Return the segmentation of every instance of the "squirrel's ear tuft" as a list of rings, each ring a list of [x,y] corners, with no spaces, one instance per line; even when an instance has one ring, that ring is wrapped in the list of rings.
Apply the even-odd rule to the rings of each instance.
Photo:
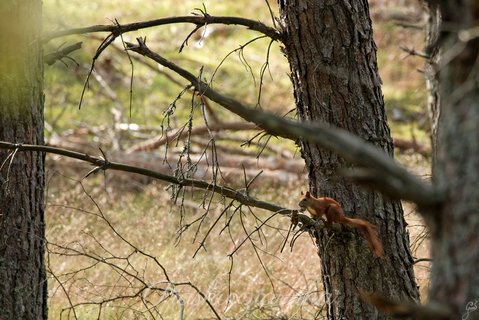
[[[310,192],[308,191],[307,190],[305,196],[308,197],[310,197]]]

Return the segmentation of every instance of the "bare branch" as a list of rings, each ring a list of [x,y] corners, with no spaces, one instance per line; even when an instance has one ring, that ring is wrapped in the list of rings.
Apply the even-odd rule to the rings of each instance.
[[[430,59],[430,56],[425,53],[421,52],[418,51],[413,48],[409,48],[404,46],[399,46],[400,49],[405,52],[412,56],[417,56],[426,59]]]
[[[336,153],[351,163],[366,169],[375,174],[368,174],[368,183],[388,195],[397,198],[408,200],[425,207],[432,207],[440,203],[442,199],[442,192],[421,181],[402,167],[395,163],[393,159],[376,147],[366,142],[362,139],[344,130],[332,127],[323,123],[300,123],[257,109],[247,106],[232,98],[213,90],[210,86],[188,71],[174,64],[148,48],[142,38],[137,38],[138,45],[127,43],[128,49],[145,56],[172,70],[190,82],[203,95],[216,102],[246,120],[254,123],[271,134],[294,140],[301,139],[308,141]],[[364,176],[361,177],[364,182]]]
[[[85,93],[89,83],[89,80],[94,70],[95,64],[97,60],[101,54],[110,44],[114,42],[114,41],[118,35],[114,33],[112,33],[106,37],[102,42],[97,49],[92,61],[87,77],[84,83],[80,98],[79,105],[79,109],[81,108],[84,96]],[[121,30],[120,24],[115,26],[120,30]]]
[[[49,41],[53,39],[70,35],[83,34],[99,32],[109,32],[117,36],[121,33],[125,33],[151,27],[176,23],[189,23],[194,24],[197,26],[203,26],[206,24],[214,24],[237,25],[245,26],[252,30],[262,33],[273,39],[278,41],[282,40],[282,36],[280,32],[275,29],[264,24],[258,21],[237,17],[223,16],[217,16],[203,15],[201,16],[182,16],[163,18],[141,22],[138,22],[122,25],[120,30],[117,25],[100,25],[64,30],[48,33],[43,37],[44,41]]]
[[[96,171],[103,170],[113,170],[134,173],[150,177],[171,183],[182,187],[187,186],[210,191],[217,193],[223,196],[237,201],[244,205],[263,209],[284,215],[289,215],[297,210],[288,209],[271,203],[262,201],[226,186],[214,185],[209,182],[201,180],[184,178],[179,178],[143,168],[138,167],[116,162],[111,162],[106,159],[64,149],[46,146],[37,145],[19,144],[11,143],[0,141],[0,149],[8,149],[17,151],[35,151],[55,154],[91,163],[96,166]]]
[[[152,150],[171,141],[176,139],[180,139],[189,134],[182,129],[184,128],[181,128],[172,133],[167,133],[163,135],[146,140],[137,145],[133,146],[126,150],[126,154],[127,153],[146,150]],[[209,127],[206,126],[196,127],[191,130],[191,135],[200,135],[208,132],[209,131],[241,130],[260,130],[260,128],[253,124],[244,122],[230,122],[226,123],[221,123],[209,125]]]

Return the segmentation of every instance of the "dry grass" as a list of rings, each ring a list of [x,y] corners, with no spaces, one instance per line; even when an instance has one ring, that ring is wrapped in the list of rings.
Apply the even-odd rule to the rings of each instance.
[[[80,255],[70,256],[53,245],[49,246],[51,251],[64,254],[49,254],[52,273],[59,276],[65,290],[60,287],[57,279],[50,278],[50,312],[52,318],[58,318],[62,308],[69,307],[66,292],[73,303],[100,301],[133,291],[128,287],[136,287],[136,283],[106,263],[115,263],[124,267],[128,261],[117,258],[132,255],[128,260],[130,271],[135,270],[149,284],[162,286],[166,280],[161,270],[151,258],[134,253],[134,249],[117,235],[122,235],[135,247],[157,258],[167,271],[172,282],[191,282],[207,295],[218,311],[238,319],[244,317],[248,319],[285,314],[293,318],[311,318],[321,306],[321,290],[320,269],[314,245],[308,236],[302,236],[291,251],[288,245],[280,252],[289,223],[288,219],[279,217],[271,219],[267,227],[262,228],[261,234],[252,234],[251,239],[258,247],[256,253],[248,240],[234,255],[232,261],[228,256],[246,236],[238,215],[232,220],[230,228],[219,234],[229,217],[222,218],[206,241],[203,249],[193,259],[192,257],[213,221],[222,211],[222,201],[215,199],[209,215],[198,231],[198,224],[194,225],[178,240],[179,219],[179,206],[172,206],[163,185],[154,183],[146,186],[142,192],[116,192],[114,182],[106,186],[106,190],[96,182],[84,181],[85,192],[79,182],[58,176],[51,180],[51,184],[62,184],[61,190],[50,190],[47,206],[48,242],[66,246],[102,260],[93,268],[89,268],[96,260]],[[212,313],[206,306],[202,298],[189,287],[177,287],[178,293],[185,302],[185,315],[189,318],[211,317]],[[139,302],[126,301],[105,304],[103,313],[107,318],[119,316],[130,317],[144,309]],[[190,200],[185,207],[184,223],[189,223],[205,212]],[[179,303],[171,297],[161,307],[162,316],[169,318],[179,314]],[[98,305],[86,305],[75,309],[79,318],[90,318],[99,311]],[[259,224],[248,211],[244,209],[243,224],[249,234]],[[168,294],[148,295],[150,303],[158,302]],[[271,213],[254,211],[260,220],[267,218]],[[272,195],[270,200],[280,202],[279,195]],[[105,220],[109,221],[118,234],[114,232]],[[90,195],[97,203],[98,207],[92,202]],[[229,276],[232,280],[228,289]]]
[[[308,235],[303,235],[296,241],[292,251],[288,243],[281,253],[289,222],[288,218],[274,217],[257,233],[250,236],[257,247],[256,251],[248,240],[231,258],[227,257],[261,222],[245,209],[242,223],[238,213],[231,221],[230,228],[222,230],[233,212],[221,219],[205,241],[203,249],[193,258],[207,232],[223,209],[223,201],[215,197],[209,214],[202,225],[194,224],[178,238],[180,227],[180,205],[172,205],[164,184],[154,183],[128,191],[111,179],[105,187],[101,176],[82,183],[57,175],[51,179],[47,208],[47,236],[49,242],[69,247],[84,253],[80,255],[68,255],[53,245],[49,245],[51,273],[60,278],[50,277],[50,316],[55,319],[68,314],[60,311],[69,306],[67,295],[73,304],[97,302],[127,294],[134,294],[140,284],[124,272],[112,267],[112,263],[136,274],[149,285],[172,289],[167,283],[163,272],[150,257],[155,257],[166,269],[171,282],[191,282],[207,296],[218,312],[231,319],[265,319],[271,316],[285,315],[292,319],[314,319],[324,314],[324,299],[320,274],[320,267],[315,245]],[[140,300],[133,298],[103,304],[101,319],[128,318],[150,318]],[[188,286],[176,286],[175,290],[185,303],[185,319],[210,318],[214,315],[201,296]],[[428,257],[428,247],[424,237],[425,228],[411,205],[404,204],[414,258]],[[180,302],[169,293],[150,291],[142,295],[152,305],[166,299],[158,308],[164,318],[177,318],[180,312]],[[279,191],[266,188],[259,191],[262,198],[293,208],[295,199],[284,198],[284,194],[295,194],[301,186],[288,186]],[[198,201],[202,193],[186,194],[183,225],[194,221],[205,213]],[[428,264],[420,263],[415,269],[422,296],[427,293]],[[75,309],[79,318],[95,318],[100,309],[97,304],[86,304]],[[254,209],[255,216],[264,221],[271,213]],[[135,248],[152,256],[141,255]],[[87,258],[85,254],[99,259]]]

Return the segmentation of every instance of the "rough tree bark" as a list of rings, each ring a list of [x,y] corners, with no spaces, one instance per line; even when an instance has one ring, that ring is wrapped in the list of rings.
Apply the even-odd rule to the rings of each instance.
[[[347,130],[374,144],[392,156],[393,152],[392,140],[386,118],[376,59],[376,48],[374,42],[367,0],[349,1],[326,1],[280,0],[279,4],[284,35],[285,52],[289,60],[298,116],[301,120],[322,121]],[[383,243],[386,255],[385,261],[375,258],[357,232],[334,234],[326,232],[317,235],[318,250],[321,259],[322,277],[327,297],[329,319],[383,319],[388,317],[378,314],[374,308],[361,301],[357,294],[358,290],[378,293],[393,300],[418,301],[419,297],[413,271],[413,261],[409,249],[409,241],[400,201],[387,199],[377,192],[366,190],[339,176],[337,171],[348,166],[343,159],[328,151],[307,143],[301,143],[302,153],[309,171],[310,187],[313,194],[332,197],[338,200],[350,215],[363,217],[378,226],[378,232]]]
[[[44,155],[39,153],[16,153],[8,159],[8,150],[0,150],[0,186],[0,319],[47,319],[47,296],[44,257],[44,213],[43,202],[44,180]],[[43,144],[43,79],[42,50],[39,38],[41,30],[41,0],[16,1],[5,0],[0,3],[0,87],[0,140],[22,143]]]
[[[444,204],[438,208],[424,212],[431,234],[432,245],[431,252],[433,260],[429,299],[449,307],[452,311],[451,319],[479,319],[479,274],[477,268],[479,261],[479,130],[479,66],[478,62],[479,52],[479,39],[477,30],[479,26],[479,3],[475,1],[429,1],[429,11],[435,14],[435,18],[430,20],[429,30],[436,30],[438,42],[429,42],[432,52],[440,52],[436,69],[438,81],[435,88],[439,98],[437,102],[437,141],[433,171],[433,183],[446,191]]]

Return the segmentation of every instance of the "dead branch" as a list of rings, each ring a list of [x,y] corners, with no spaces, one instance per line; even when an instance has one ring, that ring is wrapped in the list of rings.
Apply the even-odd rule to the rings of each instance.
[[[414,202],[420,206],[433,207],[439,204],[443,199],[442,192],[423,182],[399,165],[390,157],[381,150],[347,131],[332,127],[323,123],[299,123],[276,115],[272,113],[249,107],[230,97],[221,94],[213,89],[206,83],[202,81],[196,76],[171,62],[149,49],[142,38],[137,38],[138,44],[127,43],[128,49],[147,57],[170,69],[191,82],[201,94],[216,102],[246,120],[254,123],[271,134],[294,140],[300,138],[335,152],[349,162],[365,169],[359,178],[350,172],[349,177],[366,182],[373,187],[394,198],[400,198]],[[365,170],[369,171],[368,176],[364,175]]]
[[[249,147],[253,146],[260,149],[265,149],[270,151],[282,158],[289,159],[294,159],[294,154],[280,147],[278,147],[272,144],[267,144],[259,142],[253,141],[245,141],[245,139],[238,137],[231,136],[221,133],[218,134],[215,134],[215,139],[218,141],[223,141],[221,140],[228,141],[237,142],[241,143],[241,147]]]
[[[405,52],[412,56],[417,56],[428,60],[429,58],[430,60],[430,56],[425,53],[421,52],[418,51],[413,48],[409,48],[404,46],[399,46],[400,49]]]
[[[110,25],[97,25],[86,27],[50,32],[43,36],[43,40],[47,42],[53,39],[66,36],[99,32],[108,32],[116,35],[117,36],[121,33],[125,33],[142,29],[163,25],[178,23],[190,23],[199,26],[204,26],[208,24],[214,24],[237,25],[244,26],[251,30],[257,31],[264,34],[272,39],[279,41],[282,40],[282,36],[280,32],[275,29],[264,24],[258,21],[237,17],[225,16],[213,16],[206,14],[204,15],[180,16],[156,19],[142,22],[137,22],[121,25],[121,29],[116,24]]]
[[[218,158],[218,165],[221,166],[222,175],[220,181],[223,184],[227,184],[235,188],[241,187],[240,182],[246,174],[246,178],[252,178],[259,174],[261,179],[251,186],[251,188],[267,184],[276,185],[279,183],[286,184],[294,183],[305,179],[304,164],[301,160],[291,160],[279,159],[280,161],[276,163],[276,158],[267,157],[256,163],[251,157],[243,157],[236,155],[230,156],[222,156]],[[161,155],[138,152],[126,155],[120,153],[116,153],[110,157],[116,161],[151,170],[160,173],[167,174],[179,169],[177,155],[170,155],[166,158]],[[214,173],[210,163],[200,154],[191,154],[191,160],[195,165],[195,170],[191,178],[206,180],[211,180]],[[76,169],[73,160],[69,161],[66,159],[58,163],[53,164],[55,167],[60,166]],[[125,184],[137,181],[129,177],[113,175],[111,178],[117,181],[124,181]],[[244,165],[247,169],[242,169],[240,165]],[[186,165],[182,161],[179,165]],[[143,178],[140,182],[146,182]],[[77,168],[84,169],[84,166]]]
[[[291,183],[305,179],[304,163],[302,159],[284,156],[280,148],[270,150],[271,154],[258,157],[258,149],[252,150],[245,150],[226,146],[217,143],[215,149],[223,151],[217,154],[216,159],[217,165],[221,167],[222,174],[220,179],[223,184],[232,184],[236,189],[244,174],[250,178],[261,172],[261,178],[253,187],[266,184]],[[177,169],[179,156],[176,147],[164,155],[160,152],[133,152],[128,154],[118,150],[109,153],[109,158],[114,161],[121,162],[166,174],[173,172]],[[204,150],[210,146],[210,139],[192,139],[193,145],[190,151],[190,159],[196,165],[192,178],[210,180],[214,174],[210,158],[204,156]],[[95,154],[98,150],[96,146],[85,142],[85,140],[76,135],[65,138],[56,136],[49,140],[48,146],[72,150],[81,153]],[[66,160],[56,163],[51,163],[53,166],[80,170],[85,168],[84,164]],[[144,178],[137,180],[121,175],[112,175],[111,178],[118,181],[144,182]],[[97,136],[102,133],[96,127]]]
[[[59,148],[38,145],[20,144],[11,143],[0,141],[0,149],[8,149],[14,152],[23,151],[35,151],[55,154],[91,163],[95,166],[88,175],[93,174],[101,170],[110,170],[121,171],[139,174],[171,183],[183,187],[192,187],[214,192],[226,197],[237,201],[244,205],[263,209],[285,215],[289,215],[297,210],[289,209],[251,197],[241,192],[228,187],[210,183],[206,181],[195,179],[179,178],[143,168],[138,167],[116,162],[110,162],[105,156],[101,157],[97,157],[81,153]]]
[[[127,149],[125,153],[130,153],[140,151],[150,151],[157,148],[162,145],[166,144],[173,140],[178,140],[183,138],[188,135],[201,135],[207,133],[209,131],[213,132],[231,130],[237,131],[240,130],[260,130],[260,128],[254,124],[242,122],[229,122],[227,123],[215,123],[208,126],[204,126],[198,127],[193,128],[190,133],[182,128],[178,129],[171,133],[166,132],[165,135],[160,136],[149,139]]]

